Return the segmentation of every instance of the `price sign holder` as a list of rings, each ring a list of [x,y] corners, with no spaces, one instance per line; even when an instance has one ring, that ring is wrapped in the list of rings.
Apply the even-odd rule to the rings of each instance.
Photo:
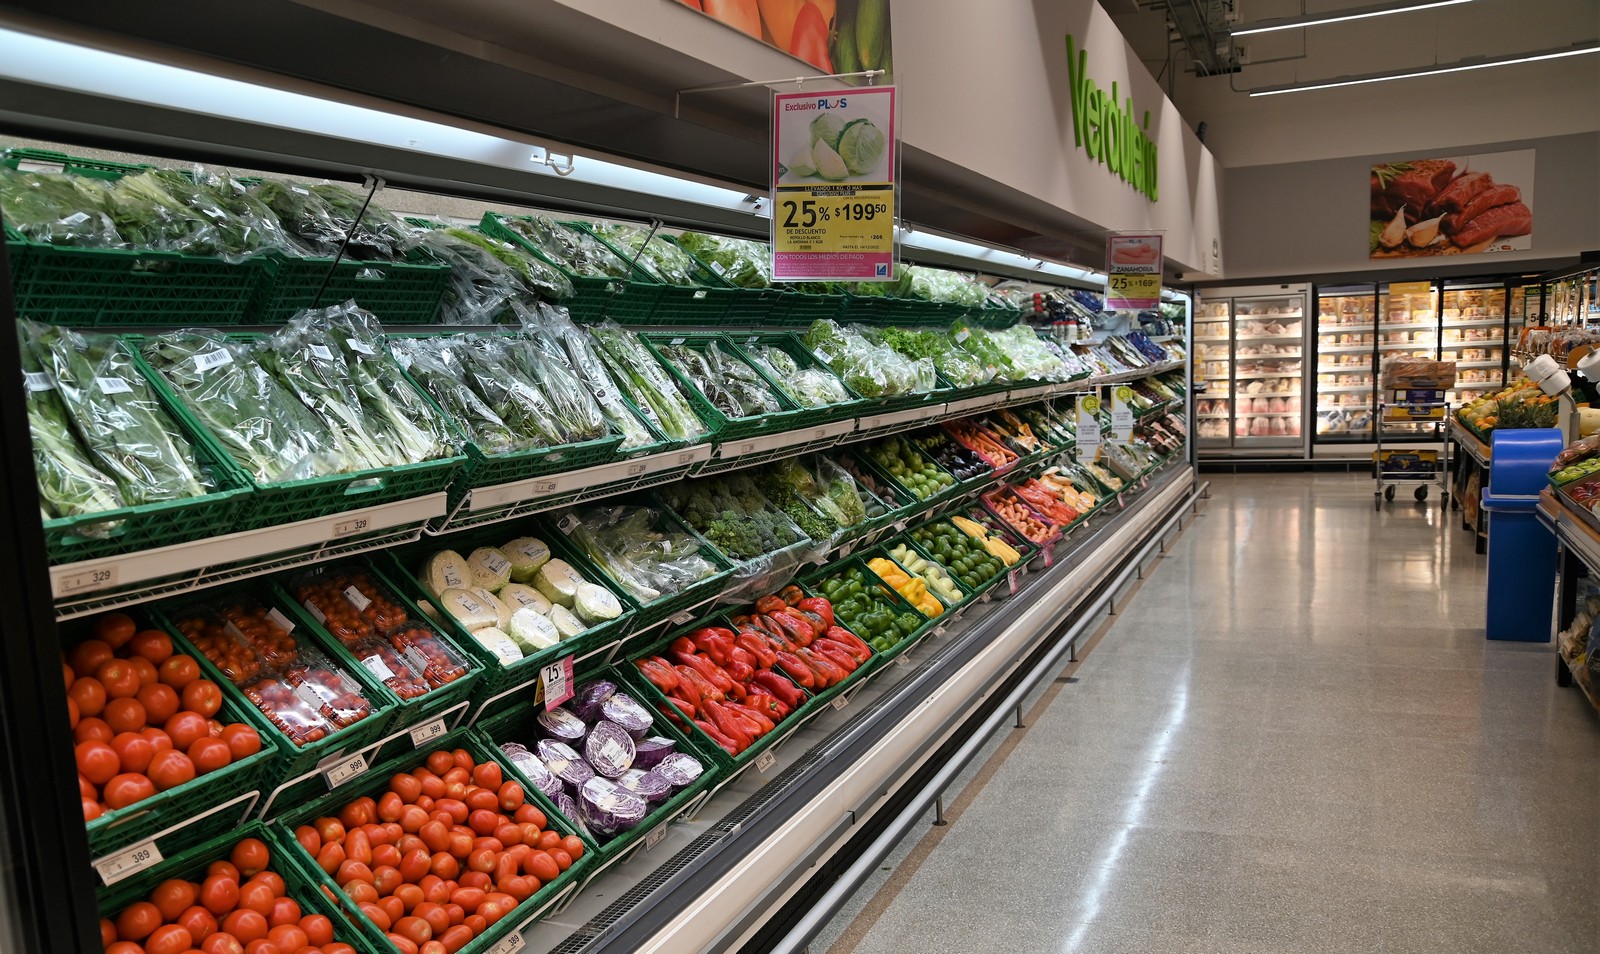
[[[573,659],[569,656],[541,668],[541,683],[543,687],[544,703],[546,710],[552,710],[571,698],[574,693]]]
[[[1076,403],[1076,455],[1078,460],[1093,460],[1102,441],[1101,428],[1098,416],[1102,403],[1098,393],[1089,393],[1078,396]]]
[[[447,730],[444,718],[440,717],[410,729],[409,735],[414,748],[421,748],[446,734]]]
[[[1134,394],[1133,390],[1128,384],[1119,384],[1112,388],[1111,414],[1113,434],[1118,443],[1127,443],[1131,438],[1134,422],[1134,414],[1131,404]]]
[[[755,767],[758,772],[765,775],[776,763],[776,756],[772,751],[768,750],[760,754],[755,761]]]

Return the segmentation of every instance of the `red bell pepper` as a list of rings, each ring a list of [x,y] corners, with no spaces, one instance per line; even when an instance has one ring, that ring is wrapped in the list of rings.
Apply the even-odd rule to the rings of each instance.
[[[748,632],[740,632],[736,637],[737,646],[754,658],[751,664],[755,667],[761,669],[769,669],[777,662],[777,650],[764,638],[754,633]]]
[[[758,737],[772,731],[775,727],[774,721],[767,715],[750,706],[739,704],[730,704],[727,708],[739,716],[747,720],[753,720],[759,728]]]
[[[697,670],[691,667],[681,665],[674,668],[685,682],[680,688],[680,693],[685,697],[694,699],[698,704],[706,700],[724,701],[726,697],[724,692],[710,682]]]
[[[668,648],[671,652],[692,654],[697,652],[698,648],[688,636],[680,636],[673,641]]]
[[[855,657],[864,662],[872,655],[873,650],[865,641],[849,630],[839,626],[832,626],[826,631],[825,636],[848,647],[853,647]]]
[[[757,614],[767,614],[787,608],[788,604],[781,598],[775,595],[766,595],[755,601],[754,608]]]
[[[817,687],[816,672],[802,658],[792,653],[780,652],[778,662],[792,679],[801,686],[808,689]]]
[[[708,702],[704,707],[705,713],[721,732],[741,751],[749,746],[754,738],[738,715],[717,702]]]
[[[689,667],[697,672],[718,689],[726,693],[732,682],[726,672],[703,656],[674,652],[675,656],[681,664]]]
[[[720,747],[732,755],[737,755],[740,750],[732,740],[721,732],[717,727],[708,720],[697,719],[694,724],[699,728]]]
[[[635,661],[636,668],[654,685],[664,693],[670,693],[677,688],[679,681],[670,664],[659,657],[652,656],[639,659]]]
[[[774,722],[781,720],[787,714],[787,710],[777,698],[765,692],[752,690],[744,705],[761,713]]]
[[[804,700],[804,695],[794,683],[777,673],[768,670],[756,673],[753,682],[769,692],[791,708],[797,708]]]
[[[754,667],[744,662],[730,661],[725,670],[736,686],[745,683],[752,678],[755,672]]]
[[[726,666],[729,656],[729,652],[733,647],[732,633],[724,635],[725,631],[709,628],[700,628],[691,633],[689,637],[696,648],[718,666]]]
[[[800,646],[808,645],[817,634],[811,622],[803,617],[789,611],[784,611],[768,614],[767,618],[782,628],[784,635],[792,642]]]
[[[726,698],[731,701],[743,701],[747,695],[747,688],[745,684],[741,682],[734,681],[730,679],[729,686],[725,691]]]
[[[668,711],[668,707],[664,706],[662,711],[670,718],[681,724],[681,716],[694,717],[698,708],[677,697],[669,697],[668,701],[672,708],[676,709],[678,714]]]
[[[849,673],[829,658],[817,653],[810,653],[805,658],[824,680],[829,687],[844,680]]]
[[[845,670],[847,674],[853,672],[859,664],[850,654],[837,644],[827,640],[820,640],[809,647],[809,651],[815,656],[819,655]]]
[[[785,587],[777,594],[787,605],[792,606],[799,605],[797,604],[806,597],[803,590],[798,586],[792,584]]]
[[[831,601],[821,597],[809,597],[799,601],[797,608],[802,611],[813,614],[822,620],[824,630],[834,625],[835,620]]]

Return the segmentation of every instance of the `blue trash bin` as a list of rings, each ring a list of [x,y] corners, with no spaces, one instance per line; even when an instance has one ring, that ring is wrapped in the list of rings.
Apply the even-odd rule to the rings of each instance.
[[[1542,524],[1535,513],[1541,490],[1548,485],[1548,469],[1564,446],[1559,428],[1496,430],[1491,436],[1491,460],[1488,486],[1482,490],[1482,505],[1488,516],[1488,571],[1486,635],[1489,640],[1548,642],[1552,636],[1547,602],[1556,567],[1557,542],[1549,529]]]

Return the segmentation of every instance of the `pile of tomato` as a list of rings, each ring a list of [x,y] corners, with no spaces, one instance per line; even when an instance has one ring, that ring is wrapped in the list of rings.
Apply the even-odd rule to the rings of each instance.
[[[335,940],[335,924],[323,914],[305,914],[298,903],[286,894],[285,880],[270,869],[271,855],[267,844],[256,838],[244,838],[235,845],[227,859],[211,862],[202,881],[171,879],[159,883],[146,900],[132,904],[112,918],[101,918],[100,929],[104,954],[300,954],[356,954],[355,947]]]
[[[412,772],[395,774],[377,799],[365,795],[345,805],[337,817],[324,817],[297,828],[294,835],[304,849],[401,954],[454,954],[570,867],[586,851],[580,838],[551,829],[546,815],[527,799],[520,783],[505,780],[498,762],[477,763],[468,750],[435,750]]]
[[[222,703],[222,690],[216,683],[202,678],[198,661],[187,655],[174,653],[171,638],[160,630],[139,630],[133,618],[113,612],[95,620],[93,637],[78,643],[62,660],[85,821],[90,821],[207,774],[261,751],[261,740],[255,729],[242,723],[224,724],[216,719]]]

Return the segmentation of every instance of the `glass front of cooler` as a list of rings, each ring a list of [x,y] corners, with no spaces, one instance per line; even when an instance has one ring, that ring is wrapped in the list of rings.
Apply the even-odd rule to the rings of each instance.
[[[1377,305],[1378,319],[1377,335],[1379,390],[1379,403],[1394,403],[1394,393],[1380,390],[1384,363],[1397,358],[1412,357],[1428,360],[1437,360],[1439,341],[1437,297],[1438,287],[1435,283],[1407,283],[1402,286],[1380,285]],[[1384,442],[1426,437],[1429,429],[1436,426],[1443,413],[1428,414],[1390,408],[1381,421]]]
[[[1213,300],[1202,300],[1197,303],[1194,315],[1193,336],[1197,380],[1204,386],[1196,395],[1195,404],[1196,429],[1199,449],[1219,449],[1231,446],[1232,397],[1231,356],[1231,300],[1224,298]]]
[[[1304,295],[1289,296],[1234,298],[1233,303],[1234,327],[1234,368],[1232,430],[1235,448],[1281,448],[1302,446],[1302,401],[1305,349]]]
[[[1316,331],[1315,438],[1318,443],[1369,442],[1373,440],[1376,341],[1375,332],[1377,298],[1376,285],[1365,284],[1319,288]]]
[[[1505,386],[1507,370],[1507,335],[1508,291],[1504,284],[1479,284],[1446,282],[1441,298],[1440,360],[1456,362],[1457,374],[1456,387],[1446,392],[1446,399],[1453,409]]]

